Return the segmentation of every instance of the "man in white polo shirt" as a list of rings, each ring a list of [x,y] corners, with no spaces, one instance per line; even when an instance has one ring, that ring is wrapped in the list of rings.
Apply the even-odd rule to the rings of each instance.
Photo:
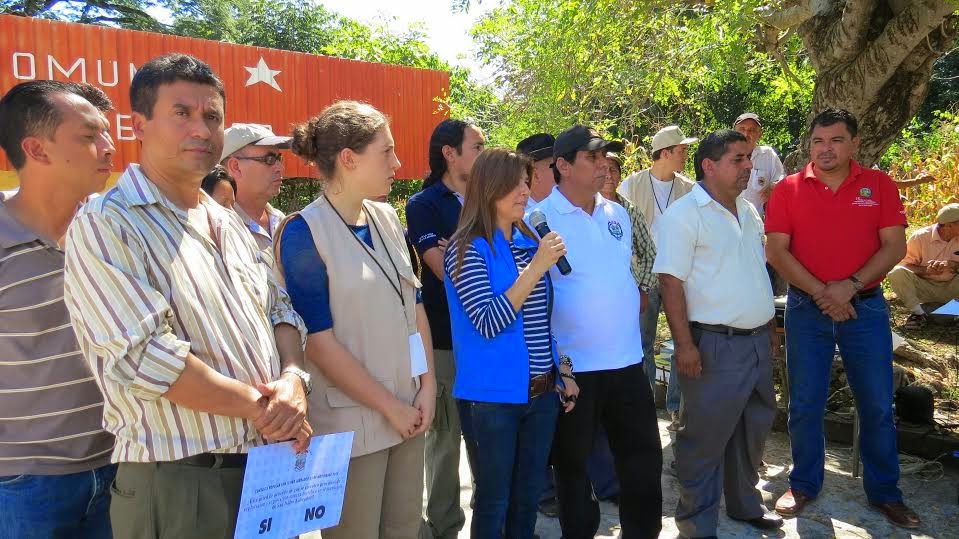
[[[599,525],[599,506],[591,496],[586,464],[598,426],[602,425],[607,432],[620,483],[620,520],[624,539],[657,537],[661,528],[662,496],[661,484],[662,453],[652,392],[642,366],[643,357],[639,320],[641,297],[630,270],[632,250],[630,217],[624,208],[598,194],[609,172],[606,151],[622,151],[622,143],[604,141],[595,131],[579,124],[559,134],[554,143],[554,172],[558,185],[533,211],[542,211],[550,227],[564,238],[572,271],[564,276],[555,267],[550,272],[555,294],[551,322],[563,362],[571,359],[582,392],[575,408],[559,418],[552,454],[558,492],[560,521],[564,539],[592,539]]]
[[[753,204],[761,217],[765,215],[765,205],[774,186],[785,177],[785,172],[782,162],[773,147],[758,144],[762,136],[762,125],[759,117],[755,113],[747,112],[738,116],[733,125],[734,129],[746,137],[750,152],[750,158],[753,167],[747,186],[742,193],[742,197]]]
[[[775,394],[771,376],[771,348],[775,339],[773,295],[765,268],[762,222],[754,206],[739,197],[750,177],[749,143],[743,134],[724,129],[701,140],[694,159],[698,183],[689,195],[670,207],[654,226],[658,253],[653,271],[659,275],[665,310],[673,338],[683,403],[674,451],[680,492],[675,524],[683,537],[715,537],[721,497],[725,491],[727,515],[761,529],[780,528],[782,519],[767,513],[756,485],[763,447],[775,416]]]

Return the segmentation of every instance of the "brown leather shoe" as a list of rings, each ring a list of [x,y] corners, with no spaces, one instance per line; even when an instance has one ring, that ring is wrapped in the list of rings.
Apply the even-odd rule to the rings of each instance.
[[[794,491],[789,488],[777,501],[775,507],[775,511],[780,515],[784,517],[794,517],[799,515],[807,504],[814,500],[814,499],[798,491]]]
[[[897,502],[878,504],[870,504],[872,508],[878,511],[892,524],[899,527],[909,529],[915,529],[920,527],[921,523],[920,517],[901,501]]]

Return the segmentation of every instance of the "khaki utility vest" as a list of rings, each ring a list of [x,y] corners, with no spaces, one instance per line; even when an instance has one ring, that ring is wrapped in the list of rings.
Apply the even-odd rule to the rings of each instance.
[[[300,215],[309,226],[318,254],[327,267],[333,335],[374,378],[401,401],[412,405],[420,380],[411,376],[409,336],[417,332],[415,291],[420,285],[413,272],[403,232],[395,211],[388,204],[363,201],[374,246],[372,250],[351,231],[325,197],[321,196],[301,211],[290,215],[281,223],[275,234],[276,271],[281,283],[285,283],[285,271],[281,264],[279,239],[287,222],[295,215]],[[312,375],[313,392],[308,399],[308,418],[316,434],[354,431],[352,454],[354,458],[382,450],[401,443],[403,439],[382,414],[358,403],[332,384],[308,357],[311,349],[307,346],[306,370]],[[402,291],[402,303],[396,289]]]

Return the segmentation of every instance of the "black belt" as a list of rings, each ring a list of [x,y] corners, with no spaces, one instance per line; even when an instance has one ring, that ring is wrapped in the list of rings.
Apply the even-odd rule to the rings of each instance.
[[[878,285],[871,288],[859,291],[855,293],[854,298],[863,299],[871,298],[881,293],[881,286]],[[812,295],[794,286],[790,286],[789,291],[797,294],[802,297],[812,299]]]
[[[752,329],[744,329],[731,327],[726,325],[706,324],[694,321],[690,323],[691,327],[705,331],[715,333],[724,334],[728,336],[753,336],[758,335],[768,330],[769,328],[768,323]]]
[[[215,469],[222,468],[242,468],[246,466],[247,460],[247,454],[225,453],[201,453],[170,462],[170,464],[176,464]]]

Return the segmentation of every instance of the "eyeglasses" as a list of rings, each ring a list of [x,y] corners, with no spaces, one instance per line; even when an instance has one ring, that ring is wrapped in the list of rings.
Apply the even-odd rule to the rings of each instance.
[[[264,156],[254,157],[235,157],[235,159],[240,160],[250,160],[259,162],[264,164],[268,166],[272,166],[277,163],[282,161],[282,155],[277,153],[270,153]]]

